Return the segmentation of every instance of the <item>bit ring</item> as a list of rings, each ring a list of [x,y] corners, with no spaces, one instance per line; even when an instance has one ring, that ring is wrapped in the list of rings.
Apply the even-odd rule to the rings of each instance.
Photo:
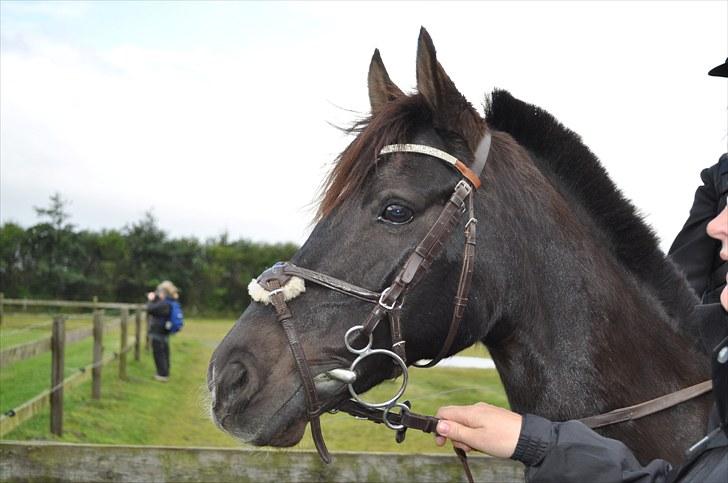
[[[398,431],[406,427],[402,424],[394,424],[389,421],[388,416],[392,408],[396,407],[400,407],[400,414],[402,415],[411,410],[407,405],[403,403],[398,402],[393,405],[387,407],[383,410],[382,417],[384,424],[391,429]]]
[[[387,408],[395,405],[397,401],[405,392],[408,382],[408,375],[407,366],[403,359],[394,352],[384,349],[373,349],[361,354],[355,359],[350,368],[351,371],[355,372],[356,366],[369,356],[378,354],[388,356],[394,360],[399,365],[402,370],[403,379],[400,388],[392,398],[380,403],[374,403],[363,400],[360,396],[354,389],[353,384],[348,385],[349,391],[352,397],[358,402],[370,408],[375,409]]]
[[[357,349],[352,346],[349,341],[350,335],[355,332],[363,330],[363,325],[356,325],[347,330],[345,334],[344,341],[346,348],[352,353],[361,355],[369,351],[373,343],[373,335],[369,333],[368,342],[362,349]],[[353,371],[353,364],[352,369]]]

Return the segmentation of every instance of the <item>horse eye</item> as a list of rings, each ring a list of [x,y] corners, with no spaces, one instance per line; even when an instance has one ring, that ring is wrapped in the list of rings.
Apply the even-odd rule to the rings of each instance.
[[[399,225],[409,223],[414,218],[413,211],[409,208],[400,204],[389,204],[384,210],[378,219],[385,222]]]

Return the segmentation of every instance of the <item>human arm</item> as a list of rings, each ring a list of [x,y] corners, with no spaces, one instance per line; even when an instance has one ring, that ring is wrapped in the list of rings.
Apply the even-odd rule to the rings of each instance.
[[[153,316],[160,318],[165,318],[169,316],[170,312],[170,306],[164,299],[158,298],[147,303],[147,313]]]
[[[644,483],[653,483],[666,482],[672,467],[667,461],[659,459],[653,460],[643,467],[626,445],[619,441],[601,436],[583,424],[577,421],[553,422],[538,416],[527,414],[523,420],[523,425],[512,459],[523,462],[526,466],[526,481],[531,482],[546,482],[579,483],[585,481],[611,483],[621,482]]]
[[[644,467],[639,463],[629,449],[619,441],[602,437],[578,421],[552,422],[538,416],[528,414],[521,416],[508,410],[482,403],[471,406],[451,406],[441,408],[436,415],[441,419],[437,429],[436,444],[441,445],[445,443],[446,438],[452,440],[454,445],[466,450],[473,449],[500,457],[508,457],[523,462],[526,466],[526,481],[531,482],[544,482],[581,483],[585,481],[596,482],[632,482],[636,483],[663,482],[671,468],[668,462],[656,459]]]

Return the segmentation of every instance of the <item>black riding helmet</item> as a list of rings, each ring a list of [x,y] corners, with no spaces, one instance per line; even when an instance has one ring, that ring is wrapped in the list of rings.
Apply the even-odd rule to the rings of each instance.
[[[708,75],[713,76],[724,77],[728,77],[728,57],[725,62],[715,67],[708,72]]]

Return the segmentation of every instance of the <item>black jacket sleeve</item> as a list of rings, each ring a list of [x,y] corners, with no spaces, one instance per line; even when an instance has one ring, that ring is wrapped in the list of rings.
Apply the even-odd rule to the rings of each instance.
[[[170,313],[170,307],[168,303],[163,300],[157,299],[147,304],[147,312],[152,316],[158,318],[167,318]]]
[[[523,462],[526,466],[526,482],[530,482],[591,483],[616,483],[621,482],[644,483],[659,483],[666,482],[672,467],[666,460],[653,460],[644,467],[640,464],[629,449],[621,442],[601,436],[578,421],[552,422],[539,416],[524,414],[520,436],[512,459]]]
[[[728,155],[724,154],[718,163],[700,172],[703,184],[696,191],[694,201],[688,218],[669,250],[668,254],[677,265],[683,270],[690,285],[698,296],[705,302],[704,294],[716,284],[711,282],[713,277],[719,278],[720,274],[713,273],[723,264],[718,257],[720,242],[709,237],[706,232],[706,226],[725,206],[728,187]],[[723,283],[725,279],[725,273],[723,273]]]

